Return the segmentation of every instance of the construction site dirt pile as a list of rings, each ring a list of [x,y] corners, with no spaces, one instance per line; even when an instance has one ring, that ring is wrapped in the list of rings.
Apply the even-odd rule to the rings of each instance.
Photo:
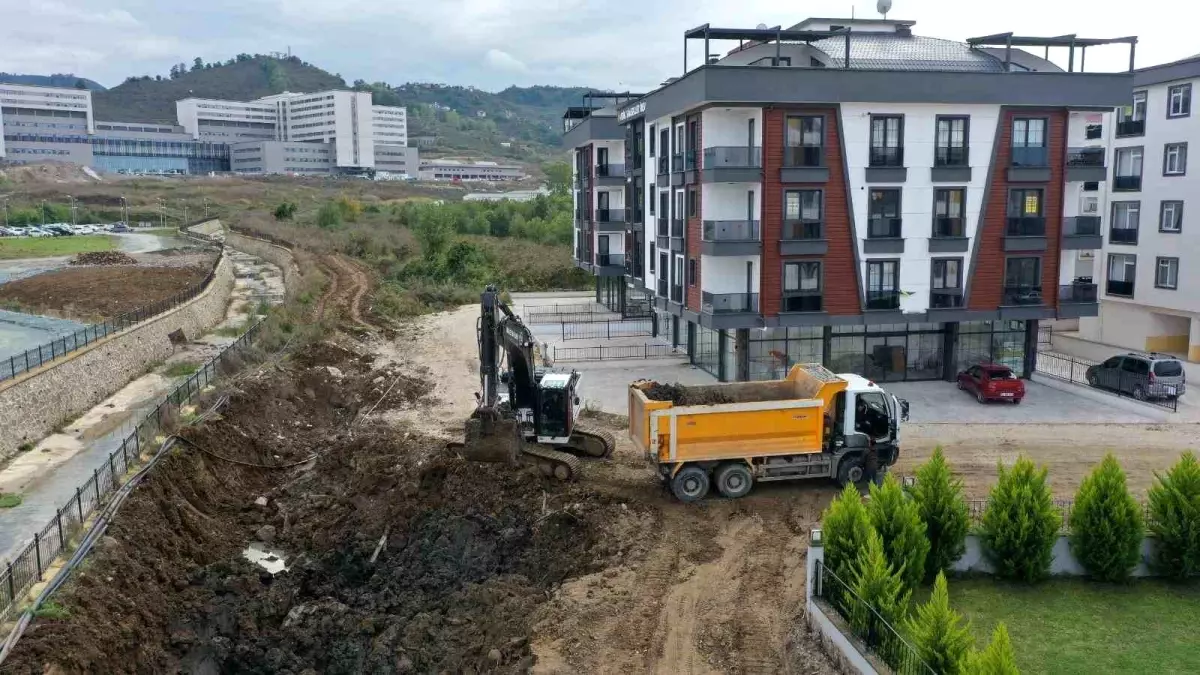
[[[134,265],[138,264],[138,260],[129,254],[119,251],[95,251],[77,254],[70,262],[71,265]]]
[[[203,451],[184,445],[172,452],[131,497],[86,565],[56,598],[65,618],[36,620],[5,665],[14,672],[322,672],[327,673],[524,672],[534,663],[529,644],[535,611],[563,579],[600,570],[623,554],[625,545],[609,526],[634,510],[581,484],[564,485],[544,480],[536,471],[467,463],[444,453],[442,440],[362,424],[349,427],[380,374],[355,357],[321,362],[310,351],[285,370],[245,382],[222,414],[183,434]],[[251,542],[278,551],[288,569],[273,575],[241,556]],[[282,466],[303,460],[317,453],[313,463],[286,469],[262,469],[226,461]],[[319,345],[316,356],[338,355],[336,345]]]
[[[676,405],[713,405],[730,403],[735,402],[728,394],[722,391],[708,387],[690,387],[678,384],[665,384],[654,382],[642,389],[648,399],[659,401],[669,401]]]

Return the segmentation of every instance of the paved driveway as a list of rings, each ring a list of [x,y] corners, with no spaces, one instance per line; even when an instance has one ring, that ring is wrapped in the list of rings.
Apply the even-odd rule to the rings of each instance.
[[[881,384],[888,390],[910,402],[910,421],[916,423],[1001,423],[1006,424],[1039,423],[1135,423],[1156,421],[1153,417],[1138,414],[1120,407],[1030,381],[1025,381],[1026,397],[1020,405],[1003,402],[980,404],[970,394],[958,390],[954,383],[940,382],[894,383]]]

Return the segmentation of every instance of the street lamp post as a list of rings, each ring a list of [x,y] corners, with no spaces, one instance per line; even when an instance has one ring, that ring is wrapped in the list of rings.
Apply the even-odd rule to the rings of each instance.
[[[46,204],[45,200],[41,200],[40,204],[41,208],[40,207],[41,217],[41,223],[44,227],[45,223]]]
[[[9,226],[7,206],[8,199],[4,197],[3,202],[4,224],[5,228]]]
[[[126,197],[122,196],[120,198],[123,204],[123,221],[126,226],[130,225],[129,224],[128,211],[128,203]]]
[[[160,206],[160,227],[165,227],[166,202],[161,198],[157,200]]]
[[[77,224],[76,220],[76,209],[74,196],[68,195],[70,202],[70,206],[72,222],[73,226]]]

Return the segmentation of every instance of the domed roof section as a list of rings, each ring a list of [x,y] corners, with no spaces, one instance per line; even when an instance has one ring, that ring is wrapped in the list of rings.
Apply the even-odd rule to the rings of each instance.
[[[892,33],[850,32],[850,69],[863,69],[927,71],[1005,72],[1003,62],[990,55],[971,48],[965,43],[936,38]],[[829,55],[831,61],[828,67],[843,67],[845,56],[845,38],[838,36],[815,41],[811,44]]]

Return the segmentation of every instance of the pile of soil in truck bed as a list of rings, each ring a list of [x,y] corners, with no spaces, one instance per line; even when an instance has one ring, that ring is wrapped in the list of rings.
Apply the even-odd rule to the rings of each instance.
[[[243,382],[224,413],[182,433],[205,451],[181,445],[163,460],[132,495],[86,563],[53,600],[63,611],[35,620],[4,666],[7,672],[369,673],[524,672],[534,663],[529,644],[535,611],[566,578],[599,570],[623,554],[624,545],[611,528],[625,507],[581,484],[562,485],[540,477],[534,469],[465,462],[444,452],[444,441],[363,421],[347,429],[357,410],[373,404],[379,373],[353,357],[320,345],[290,361],[286,370]],[[269,548],[288,569],[273,574],[243,556],[249,545]],[[284,469],[254,468],[225,460],[280,465],[302,461],[315,452],[315,463]]]
[[[649,399],[659,401],[669,401],[676,405],[713,405],[730,403],[735,402],[727,393],[713,387],[690,387],[678,384],[663,384],[654,382],[642,390]]]

